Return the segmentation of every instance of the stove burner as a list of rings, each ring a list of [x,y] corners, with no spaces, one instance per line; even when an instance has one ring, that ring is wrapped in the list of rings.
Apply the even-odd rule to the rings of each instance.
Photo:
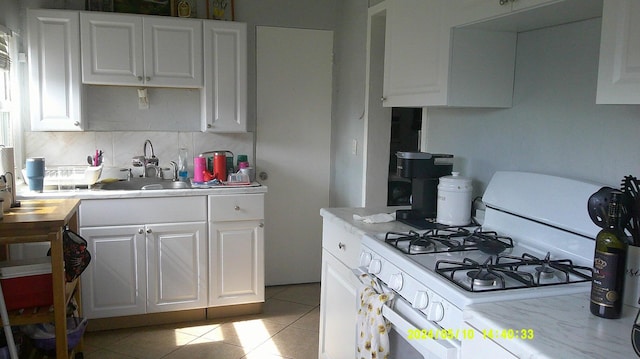
[[[469,279],[473,281],[473,286],[480,286],[484,287],[489,286],[493,286],[496,282],[497,276],[485,270],[479,269],[481,270],[472,270],[467,272],[466,274]]]
[[[434,251],[434,247],[435,247],[434,243],[424,238],[420,238],[412,241],[409,247],[409,253],[412,254],[419,254],[430,253]]]
[[[555,272],[556,271],[552,268],[546,265],[541,265],[543,266],[539,266],[535,267],[535,270],[539,277],[543,279],[548,279],[553,277]]]
[[[551,260],[549,252],[543,260],[525,252],[521,257],[506,255],[499,255],[495,257],[491,256],[482,264],[465,257],[462,261],[440,260],[436,262],[435,271],[465,290],[473,292],[536,287],[574,283],[587,282],[592,281],[592,268],[575,265],[568,259]]]

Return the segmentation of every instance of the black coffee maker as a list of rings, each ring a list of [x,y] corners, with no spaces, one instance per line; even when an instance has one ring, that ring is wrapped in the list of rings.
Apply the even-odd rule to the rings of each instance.
[[[437,188],[440,177],[450,175],[452,171],[453,163],[453,155],[449,154],[434,154],[422,152],[397,152],[397,175],[403,178],[411,179],[412,193],[412,204],[410,210],[396,210],[396,220],[400,221],[420,229],[432,228],[436,226],[435,221],[437,214]]]

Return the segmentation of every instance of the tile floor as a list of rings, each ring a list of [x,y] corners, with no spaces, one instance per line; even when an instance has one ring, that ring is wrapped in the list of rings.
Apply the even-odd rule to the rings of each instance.
[[[292,359],[318,358],[318,335],[320,288],[320,283],[266,287],[264,310],[262,314],[198,322],[86,333],[84,357],[88,359],[129,359],[133,358],[146,359],[172,358],[269,359],[287,358]]]

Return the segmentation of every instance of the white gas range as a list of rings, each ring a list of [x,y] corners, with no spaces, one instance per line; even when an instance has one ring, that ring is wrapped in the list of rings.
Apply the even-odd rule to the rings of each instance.
[[[396,352],[412,351],[401,347],[411,345],[418,358],[459,358],[464,325],[462,315],[463,309],[470,304],[562,295],[589,291],[594,247],[594,238],[600,228],[591,221],[587,211],[587,201],[602,185],[539,174],[520,172],[496,172],[482,197],[486,208],[483,226],[417,231],[413,233],[385,233],[363,237],[359,268],[382,281],[385,289],[397,293],[393,305],[385,307],[384,315],[393,325],[398,337],[393,340]],[[430,336],[431,340],[407,340],[416,329]],[[411,353],[391,357],[411,357]]]

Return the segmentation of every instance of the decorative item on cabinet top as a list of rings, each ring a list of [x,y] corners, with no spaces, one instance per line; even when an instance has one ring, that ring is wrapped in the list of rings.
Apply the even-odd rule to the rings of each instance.
[[[207,19],[234,21],[235,19],[235,13],[234,0],[206,0],[207,10]]]

